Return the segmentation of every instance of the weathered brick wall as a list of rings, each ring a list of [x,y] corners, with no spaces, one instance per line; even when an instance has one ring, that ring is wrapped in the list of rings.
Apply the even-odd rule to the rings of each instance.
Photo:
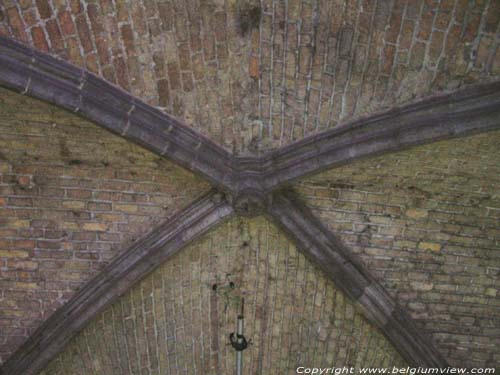
[[[272,145],[280,145],[335,126],[339,123],[442,91],[455,89],[465,84],[496,77],[500,74],[500,56],[497,33],[500,18],[499,1],[435,0],[369,0],[355,1],[333,0],[308,1],[293,0],[289,1],[264,1],[262,25],[260,31],[258,49],[251,50],[260,62],[261,70],[259,80],[260,93],[259,118],[264,124]]]
[[[119,138],[76,116],[46,104],[0,88],[0,362],[6,358],[30,333],[47,316],[66,301],[79,286],[102,268],[110,259],[134,240],[149,231],[154,224],[170,216],[178,209],[208,189],[208,185],[173,164]]]
[[[235,352],[228,344],[228,334],[234,331],[239,296],[245,297],[245,335],[254,342],[244,353],[244,374],[295,374],[296,366],[405,366],[404,362],[384,336],[364,318],[333,284],[294,247],[284,235],[262,217],[250,220],[233,219],[212,231],[199,241],[185,249],[152,273],[87,326],[48,367],[43,375],[94,374],[231,374],[235,370]],[[231,281],[235,284],[233,290],[228,286]],[[218,284],[217,292],[213,290],[213,284]]]
[[[254,153],[284,144],[356,117],[445,90],[451,90],[464,85],[500,77],[500,59],[498,31],[500,12],[498,1],[438,0],[369,0],[355,1],[333,0],[240,0],[236,1],[160,0],[4,0],[0,7],[0,34],[7,35],[85,67],[152,104],[180,117],[230,150],[240,153]]]
[[[181,117],[231,150],[248,137],[241,126],[246,114],[255,112],[252,96],[257,96],[256,82],[248,75],[247,57],[249,46],[248,37],[242,37],[238,29],[237,4],[217,1],[199,2],[195,0],[159,1],[151,0],[87,1],[73,0],[61,1],[41,0],[16,1],[6,0],[1,11],[3,22],[0,32],[87,68],[151,104],[164,108],[171,114]]]
[[[500,361],[500,243],[500,131],[462,139],[442,142],[368,160],[332,170],[301,182],[298,186],[302,196],[319,217],[353,249],[376,277],[419,323],[431,333],[445,356],[454,365],[500,367]]]

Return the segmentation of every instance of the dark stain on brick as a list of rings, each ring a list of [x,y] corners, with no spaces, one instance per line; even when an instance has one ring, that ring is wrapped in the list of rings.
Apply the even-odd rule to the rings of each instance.
[[[49,2],[46,0],[37,0],[36,3],[39,13],[41,18],[46,19],[51,17],[52,13],[52,11]]]
[[[238,21],[239,30],[242,37],[248,34],[248,32],[259,27],[261,15],[261,9],[260,5],[250,5],[248,4],[241,8],[238,17]]]
[[[70,155],[70,151],[66,143],[66,140],[62,138],[60,138],[59,141],[59,146],[60,148],[59,153],[62,158],[68,158]]]
[[[429,198],[433,195],[431,193],[425,190],[418,187],[411,185],[413,186],[409,186],[407,189],[423,196],[427,198]],[[398,187],[398,185],[395,186]]]

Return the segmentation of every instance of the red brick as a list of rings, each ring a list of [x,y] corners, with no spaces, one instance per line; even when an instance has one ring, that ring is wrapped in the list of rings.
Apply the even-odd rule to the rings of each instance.
[[[84,15],[83,14],[78,16],[75,20],[78,33],[84,52],[87,53],[93,50],[92,42],[91,37],[89,26],[88,27],[87,21]]]
[[[116,57],[114,60],[114,64],[116,76],[117,78],[117,82],[122,88],[126,89],[130,88],[129,87],[128,75],[127,66],[123,57]]]
[[[453,25],[447,35],[446,39],[445,48],[445,52],[448,56],[449,55],[454,51],[458,45],[460,41],[461,31],[461,27],[458,25]]]
[[[389,25],[390,24],[389,28],[386,33],[385,38],[386,41],[392,43],[396,43],[400,31],[401,23],[403,18],[403,14],[404,8],[403,3],[399,2],[395,2],[392,11]]]
[[[9,31],[5,25],[1,24],[0,25],[0,35],[5,36],[5,37],[10,36],[9,33]],[[1,9],[0,11],[1,13]]]
[[[476,36],[478,29],[478,28],[480,24],[481,16],[476,14],[470,14],[467,20],[467,21],[464,33],[463,40],[467,42],[472,42]]]
[[[46,29],[49,36],[49,41],[50,39],[52,49],[59,50],[65,49],[64,48],[64,42],[58,25],[56,21],[52,19],[46,22]]]
[[[99,58],[100,66],[109,64],[111,60],[109,48],[106,40],[102,38],[96,38],[95,42]]]
[[[36,47],[37,48],[42,51],[47,52],[48,52],[49,48],[43,29],[41,27],[37,26],[38,27],[33,27],[31,30],[33,41]]]
[[[418,38],[424,40],[428,40],[431,34],[432,30],[432,26],[433,20],[435,13],[434,11],[427,8],[423,13],[420,19],[418,33]]]
[[[36,0],[36,4],[41,18],[43,19],[47,19],[51,17],[52,15],[52,10],[48,1],[49,0]]]
[[[75,29],[71,14],[69,11],[62,11],[64,12],[59,12],[58,15],[59,23],[60,23],[63,34],[67,36],[72,35],[75,33]]]
[[[249,73],[252,78],[257,79],[259,78],[259,72],[260,74],[259,67],[259,62],[257,57],[256,56],[252,56],[250,59],[249,68]]]
[[[24,41],[27,41],[28,39],[27,35],[25,31],[25,27],[23,22],[18,12],[17,8],[13,7],[6,9],[7,20],[8,19],[10,26],[14,32],[14,36]]]
[[[106,35],[104,27],[102,18],[98,8],[96,4],[88,4],[87,9],[87,11],[91,26],[95,38],[101,37],[105,37]]]
[[[124,43],[125,49],[129,55],[133,55],[135,53],[134,38],[134,33],[131,26],[132,25],[126,24],[121,27],[121,36]]]

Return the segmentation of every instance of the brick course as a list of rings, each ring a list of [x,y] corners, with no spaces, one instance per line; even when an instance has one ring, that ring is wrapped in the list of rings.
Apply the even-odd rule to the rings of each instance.
[[[245,334],[253,343],[244,353],[244,374],[294,374],[297,366],[407,366],[384,336],[366,320],[333,284],[295,248],[283,234],[263,217],[250,220],[235,218],[212,231],[196,243],[186,248],[152,273],[89,324],[45,370],[43,375],[100,373],[165,374],[231,374],[235,367],[235,351],[227,346],[229,333],[234,331],[239,297],[244,296],[246,313]],[[229,288],[229,282],[234,282],[235,288]],[[212,290],[214,283],[218,285],[217,291]]]
[[[500,131],[464,139],[442,142],[356,163],[330,171],[300,182],[297,187],[308,204],[323,221],[351,247],[382,284],[434,338],[443,354],[453,366],[498,367],[500,360],[498,353],[500,318],[499,244],[500,202],[498,194],[500,190]]]
[[[209,188],[207,184],[173,164],[121,139],[74,115],[46,104],[0,88],[0,357],[3,361],[50,313],[66,302],[75,290],[96,273],[117,253],[160,221],[164,220]]]

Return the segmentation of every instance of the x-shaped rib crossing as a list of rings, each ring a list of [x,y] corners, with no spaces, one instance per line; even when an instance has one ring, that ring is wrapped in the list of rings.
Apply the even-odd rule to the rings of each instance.
[[[363,158],[404,149],[416,145],[483,132],[500,128],[500,82],[489,83],[425,100],[350,123],[305,139],[259,157],[235,157],[210,140],[169,115],[143,102],[91,73],[0,36],[0,85],[49,102],[74,112],[115,133],[179,164],[212,183],[215,188],[119,255],[99,274],[76,293],[70,301],[45,321],[23,345],[10,357],[0,370],[1,375],[35,374],[47,364],[85,324],[142,278],[175,253],[235,213],[244,216],[267,215],[295,241],[300,249],[326,273],[340,289],[361,307],[367,317],[379,327],[411,365],[426,367],[446,367],[447,363],[431,340],[393,300],[385,290],[353,256],[351,252],[295,197],[288,187],[296,179]]]

